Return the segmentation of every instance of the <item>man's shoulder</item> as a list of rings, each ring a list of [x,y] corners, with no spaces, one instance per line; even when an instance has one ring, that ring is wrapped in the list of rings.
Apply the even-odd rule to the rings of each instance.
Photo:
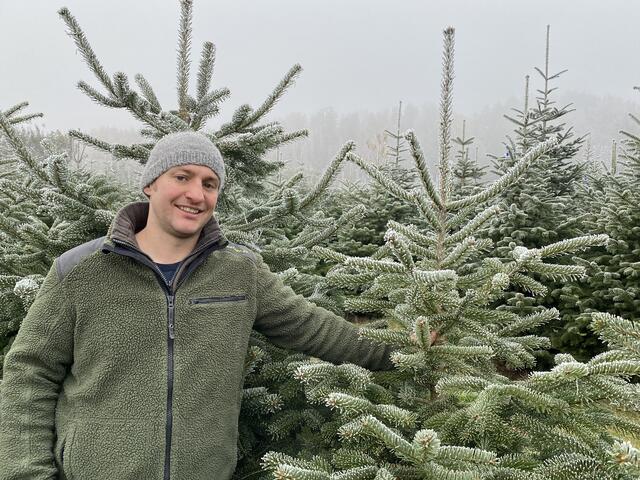
[[[247,246],[242,244],[232,242],[228,242],[224,250],[229,253],[234,254],[241,255],[251,259],[254,263],[258,264],[258,256],[259,254],[254,251]]]
[[[97,251],[102,249],[106,236],[104,236],[99,238],[86,242],[71,249],[59,256],[56,262],[56,268],[59,281],[62,281],[71,270],[86,257]]]

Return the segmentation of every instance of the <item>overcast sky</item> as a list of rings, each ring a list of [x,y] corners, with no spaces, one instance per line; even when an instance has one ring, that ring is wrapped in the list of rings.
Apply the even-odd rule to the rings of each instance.
[[[396,105],[398,101],[419,104],[438,101],[443,27],[456,27],[454,109],[467,114],[523,94],[525,74],[535,75],[533,66],[543,66],[546,24],[551,24],[551,70],[569,69],[557,85],[563,90],[635,100],[639,94],[631,89],[640,83],[640,62],[637,58],[637,30],[640,19],[640,2],[625,0],[483,0],[395,0],[194,0],[193,80],[203,40],[213,41],[218,51],[213,85],[230,87],[232,96],[222,110],[221,120],[226,121],[240,103],[259,104],[293,64],[300,63],[304,69],[297,83],[274,109],[273,117],[292,112],[312,112],[328,106],[340,112],[383,109]],[[126,112],[110,111],[91,102],[75,86],[79,79],[97,86],[56,12],[66,5],[76,17],[108,73],[123,71],[130,77],[142,72],[154,87],[165,110],[176,107],[175,72],[179,4],[177,0],[68,0],[64,3],[48,0],[0,0],[0,110],[26,99],[31,102],[31,110],[44,112],[46,129],[92,128],[107,125],[127,127],[137,125]]]

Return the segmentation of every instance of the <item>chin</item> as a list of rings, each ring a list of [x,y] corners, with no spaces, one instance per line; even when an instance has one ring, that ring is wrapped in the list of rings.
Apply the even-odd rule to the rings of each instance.
[[[194,236],[199,235],[203,227],[201,226],[197,228],[192,227],[186,228],[174,227],[173,229],[176,237],[185,239],[190,238]]]

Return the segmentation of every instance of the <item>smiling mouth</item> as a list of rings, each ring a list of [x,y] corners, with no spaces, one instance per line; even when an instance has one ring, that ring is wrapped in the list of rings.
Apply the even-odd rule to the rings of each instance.
[[[197,209],[189,207],[181,206],[176,206],[176,208],[177,208],[184,212],[189,214],[194,215],[198,214],[202,212],[202,210]]]

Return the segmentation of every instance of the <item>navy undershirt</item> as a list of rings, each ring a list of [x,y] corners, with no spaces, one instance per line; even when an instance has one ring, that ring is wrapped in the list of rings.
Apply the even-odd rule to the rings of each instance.
[[[169,285],[172,281],[174,276],[179,267],[182,262],[181,261],[176,263],[170,264],[166,264],[156,263],[166,280]]]

